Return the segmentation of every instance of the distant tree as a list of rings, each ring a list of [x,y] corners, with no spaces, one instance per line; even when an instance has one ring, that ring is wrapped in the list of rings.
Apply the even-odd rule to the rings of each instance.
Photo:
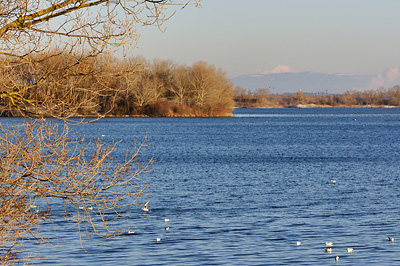
[[[214,107],[219,105],[229,108],[233,107],[233,103],[232,99],[233,95],[232,89],[233,85],[226,77],[226,73],[221,70],[217,70],[214,65],[209,65],[205,62],[201,61],[194,64],[189,70],[188,80],[189,80],[192,104],[199,107],[203,112],[208,113],[213,112]],[[230,103],[226,106],[226,97]]]
[[[269,95],[270,91],[268,88],[258,88],[257,90],[256,88],[254,95],[256,99],[258,105],[260,106],[264,106],[268,104],[267,96]]]
[[[305,100],[305,96],[302,91],[301,89],[295,94],[294,98],[298,103],[303,104]]]
[[[144,108],[150,104],[156,102],[160,98],[164,91],[164,85],[162,81],[158,76],[154,75],[151,70],[143,70],[140,74],[136,73],[133,73],[129,75],[125,75],[122,82],[124,90],[127,90],[130,95],[132,95],[133,104],[137,105],[139,112],[142,113],[144,112]]]
[[[377,89],[376,95],[378,104],[383,105],[388,105],[389,101],[386,89],[383,87],[381,87]]]
[[[176,65],[172,60],[168,60],[154,59],[153,62],[152,69],[153,75],[158,78],[157,79],[161,81],[164,89],[162,90],[165,92],[169,91],[172,86],[173,80],[173,75]]]
[[[369,105],[374,104],[376,97],[376,91],[371,89],[370,90],[366,90],[362,91],[361,96],[363,99],[365,105]]]
[[[212,109],[211,115],[225,115],[230,114],[234,107],[233,92],[233,84],[229,80],[226,73],[220,69],[217,72],[217,78],[216,97],[214,102],[212,106],[213,111]]]
[[[341,98],[342,99],[342,103],[345,105],[351,106],[357,104],[357,101],[355,97],[356,93],[354,90],[349,90],[344,93]]]
[[[201,108],[203,108],[207,101],[210,97],[216,82],[215,75],[216,70],[213,66],[209,66],[205,61],[195,63],[190,69],[188,78],[190,85],[190,89],[193,103]]]
[[[247,90],[240,86],[235,86],[233,90],[234,92],[234,98],[235,100],[240,102],[244,102],[246,98]]]
[[[259,88],[255,90],[255,95],[258,96],[266,96],[270,94],[270,89],[268,88]]]
[[[169,87],[169,90],[175,100],[178,104],[184,104],[188,103],[188,97],[190,93],[190,85],[188,77],[189,75],[189,68],[186,66],[179,66],[174,69],[173,74],[173,81],[171,87]]]
[[[387,92],[387,93],[389,100],[389,104],[392,105],[396,106],[400,106],[400,85],[397,85],[393,87],[388,89]]]

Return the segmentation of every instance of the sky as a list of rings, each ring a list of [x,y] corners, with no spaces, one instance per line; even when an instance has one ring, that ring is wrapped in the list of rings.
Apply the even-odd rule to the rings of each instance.
[[[170,59],[178,63],[190,65],[198,61],[203,60],[227,72],[229,79],[242,75],[262,73],[311,72],[331,74],[342,74],[373,75],[377,85],[400,81],[400,0],[221,0],[202,0],[200,8],[188,6],[178,11],[172,19],[165,23],[165,31],[161,32],[157,28],[148,26],[139,29],[140,37],[136,54],[141,55],[150,60],[154,58]]]

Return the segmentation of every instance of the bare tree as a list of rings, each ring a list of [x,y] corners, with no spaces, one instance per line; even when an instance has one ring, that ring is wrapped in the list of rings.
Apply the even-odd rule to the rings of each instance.
[[[215,77],[215,67],[208,65],[205,61],[201,61],[196,63],[190,68],[189,77],[191,92],[195,104],[201,108],[209,101],[207,101],[213,91],[213,86],[214,88],[216,80]]]
[[[135,48],[137,39],[136,26],[140,24],[162,27],[164,22],[172,16],[178,7],[184,7],[189,4],[198,5],[200,0],[96,0],[0,0],[0,114],[15,114],[38,118],[34,120],[28,119],[18,126],[0,128],[0,260],[5,264],[30,260],[27,256],[16,255],[24,249],[23,239],[31,239],[43,243],[47,241],[41,234],[39,229],[43,221],[51,221],[51,203],[55,201],[64,205],[64,217],[77,223],[80,232],[88,237],[94,234],[107,238],[122,234],[127,228],[113,228],[113,221],[126,215],[142,196],[147,184],[141,184],[138,179],[140,174],[149,170],[153,160],[138,162],[140,150],[146,146],[145,139],[136,145],[133,151],[127,150],[125,158],[120,161],[114,161],[112,154],[117,143],[104,143],[100,140],[89,142],[83,138],[72,137],[65,119],[80,114],[93,115],[100,108],[98,98],[119,95],[117,83],[125,76],[136,72],[137,68],[129,69],[110,59],[110,55],[117,50],[127,54]],[[57,125],[39,118],[51,116],[65,120]],[[39,203],[40,211],[36,208]]]
[[[188,77],[189,70],[188,67],[184,66],[178,66],[173,72],[173,80],[172,85],[169,89],[178,104],[185,104],[187,100],[188,96],[190,92],[189,89],[190,87]]]
[[[206,113],[213,114],[214,110],[213,109],[217,106],[222,105],[229,109],[233,108],[233,84],[226,78],[226,73],[212,65],[209,65],[205,62],[201,61],[196,63],[190,68],[188,77],[190,86],[191,99],[195,105],[201,108]]]
[[[392,105],[396,106],[400,106],[400,85],[396,85],[391,88],[388,89],[387,93],[389,100],[389,104]]]
[[[352,90],[349,90],[344,93],[343,94],[341,97],[343,104],[346,105],[350,106],[355,105],[357,104],[356,95],[357,94],[356,91]]]
[[[142,71],[134,73],[124,75],[121,82],[123,90],[126,90],[128,95],[131,95],[133,103],[137,106],[140,112],[143,112],[145,106],[157,101],[161,96],[165,88],[162,80],[154,73],[154,69],[143,69]]]
[[[152,71],[154,75],[155,76],[161,81],[165,90],[167,91],[172,87],[173,77],[173,73],[176,67],[176,64],[171,60],[163,60],[155,58],[153,61]]]
[[[47,90],[49,86],[55,86],[63,93],[64,105],[69,107],[68,115],[73,116],[80,107],[94,108],[92,99],[103,95],[104,91],[111,89],[99,87],[95,90],[85,90],[85,94],[89,99],[76,99],[71,94],[76,95],[76,89],[73,83],[65,81],[78,77],[91,75],[95,76],[100,74],[94,69],[85,69],[80,66],[90,64],[91,59],[99,55],[119,50],[127,53],[136,47],[137,33],[136,28],[138,24],[162,26],[164,22],[173,15],[177,6],[185,6],[189,4],[198,5],[200,0],[186,0],[182,2],[171,0],[24,0],[0,0],[0,55],[3,55],[1,69],[9,78],[8,82],[2,85],[0,91],[0,104],[3,110],[18,109],[21,114],[31,115],[32,107],[35,111],[40,108],[40,113],[44,112],[48,115],[66,116],[66,112],[53,114],[47,110],[59,109],[58,105],[52,101],[39,102],[27,97],[33,89],[36,95],[39,90]],[[45,65],[44,61],[53,61],[54,57],[61,63],[45,71],[37,71],[37,64]],[[109,75],[117,76],[123,73],[109,73]],[[36,57],[40,52],[45,56]],[[64,60],[66,54],[68,60]]]
[[[77,223],[79,231],[89,236],[95,234],[101,237],[108,238],[121,234],[129,228],[113,228],[112,223],[115,219],[128,216],[133,206],[141,196],[147,184],[137,184],[140,174],[151,170],[152,159],[143,164],[138,162],[139,155],[142,148],[146,146],[145,140],[137,144],[132,152],[127,150],[124,161],[115,162],[112,155],[117,143],[106,144],[98,140],[88,142],[79,137],[69,138],[69,128],[66,123],[61,130],[58,125],[49,123],[42,120],[5,129],[1,127],[0,146],[1,163],[0,168],[0,200],[4,202],[1,206],[0,232],[3,250],[2,259],[7,259],[13,248],[21,244],[24,238],[33,237],[40,242],[46,241],[38,229],[40,222],[50,219],[51,203],[57,199],[61,201],[65,209],[64,217]],[[40,212],[36,211],[36,206],[40,206]]]

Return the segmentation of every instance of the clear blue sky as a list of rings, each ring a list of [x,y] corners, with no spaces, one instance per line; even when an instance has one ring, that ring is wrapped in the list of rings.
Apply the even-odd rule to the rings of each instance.
[[[391,69],[392,76],[399,74],[400,60],[400,0],[228,0],[201,0],[202,8],[187,7],[180,11],[169,21],[165,24],[166,30],[163,34],[155,28],[147,27],[140,29],[139,49],[135,52],[149,59],[155,58],[168,59],[190,65],[196,61],[203,60],[225,70],[231,78],[239,75],[269,71],[281,65],[289,67],[290,71],[296,72],[311,71],[332,74],[336,73],[377,75]]]

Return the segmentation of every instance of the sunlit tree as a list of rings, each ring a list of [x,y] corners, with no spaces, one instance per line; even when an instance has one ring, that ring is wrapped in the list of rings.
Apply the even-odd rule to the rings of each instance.
[[[126,53],[135,48],[137,39],[137,27],[141,24],[162,27],[164,22],[173,15],[177,8],[191,4],[198,5],[199,0],[187,0],[182,2],[170,0],[20,0],[0,0],[0,53],[3,57],[1,63],[2,76],[6,78],[0,91],[0,106],[3,112],[18,109],[21,114],[42,113],[60,109],[60,104],[50,100],[38,101],[29,95],[45,94],[40,91],[57,88],[57,93],[63,100],[62,106],[68,107],[68,112],[51,114],[62,117],[67,115],[74,116],[79,108],[87,107],[93,109],[93,99],[103,95],[105,91],[110,92],[105,83],[95,89],[76,87],[74,79],[89,75],[96,76],[100,74],[97,69],[81,67],[81,65],[90,65],[94,57],[117,51]],[[124,73],[114,73],[101,72],[102,75],[110,75],[109,79]],[[46,61],[57,62],[57,64],[45,63]],[[78,99],[75,95],[85,95]],[[45,70],[46,65],[51,67]]]
[[[89,236],[94,234],[107,238],[122,234],[128,228],[113,228],[113,220],[129,214],[130,207],[138,203],[146,186],[138,180],[140,174],[151,169],[152,158],[146,162],[139,162],[139,151],[147,145],[141,140],[132,151],[127,150],[124,161],[115,161],[112,156],[116,143],[104,143],[99,140],[89,142],[82,138],[71,136],[66,119],[79,115],[95,115],[105,106],[100,106],[98,99],[115,97],[121,94],[119,83],[122,77],[134,74],[138,69],[125,67],[113,61],[112,54],[117,51],[123,56],[130,53],[136,46],[138,25],[153,25],[163,29],[163,23],[179,9],[188,5],[199,5],[199,0],[0,0],[0,115],[21,115],[37,119],[26,119],[25,123],[12,127],[2,127],[0,131],[0,260],[4,264],[30,261],[29,257],[22,255],[24,239],[33,239],[41,243],[46,242],[39,229],[42,223],[51,219],[51,203],[57,201],[64,210],[64,217],[75,222],[82,234]],[[55,124],[46,120],[49,115],[61,119],[66,123]],[[39,203],[45,207],[38,210],[35,206]],[[109,100],[107,106],[112,106],[114,101]]]
[[[209,65],[203,60],[192,65],[189,69],[188,77],[190,92],[190,100],[193,105],[197,106],[206,113],[213,113],[212,109],[219,105],[224,105],[228,110],[233,107],[233,84],[228,80],[224,71],[217,69],[213,65]],[[225,101],[227,99],[232,104],[225,105],[221,100]]]
[[[188,77],[189,70],[187,66],[178,66],[173,72],[173,80],[172,85],[173,86],[169,87],[169,90],[178,104],[187,104],[188,102],[188,97],[190,93],[189,89],[190,87]]]

